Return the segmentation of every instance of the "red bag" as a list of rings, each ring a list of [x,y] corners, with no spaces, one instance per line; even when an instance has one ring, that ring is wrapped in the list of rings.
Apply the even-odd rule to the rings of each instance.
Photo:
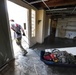
[[[52,60],[50,54],[49,55],[45,55],[44,58],[46,60]]]
[[[50,56],[53,60],[55,58],[54,54],[50,54]]]

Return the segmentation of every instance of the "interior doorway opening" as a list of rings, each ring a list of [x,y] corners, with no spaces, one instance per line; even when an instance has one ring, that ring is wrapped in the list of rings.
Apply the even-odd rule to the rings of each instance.
[[[15,22],[16,23],[21,25],[24,30],[26,36],[22,36],[22,40],[21,41],[22,45],[25,50],[28,48],[29,48],[29,46],[28,41],[29,43],[28,36],[28,9],[27,9],[12,2],[8,0],[7,1],[7,5],[9,18],[10,28],[12,41],[14,52],[15,57],[16,56],[21,53],[20,47],[16,44],[16,41],[14,37],[14,31],[11,29],[11,25],[10,21],[12,18]]]

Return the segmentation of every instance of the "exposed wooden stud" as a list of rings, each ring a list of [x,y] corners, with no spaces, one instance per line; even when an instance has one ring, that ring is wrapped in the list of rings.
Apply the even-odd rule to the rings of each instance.
[[[41,1],[32,1],[34,2],[30,2],[29,4],[33,4],[43,2]],[[46,1],[48,0],[43,0]]]
[[[47,2],[46,3],[49,7],[53,7],[62,6],[68,5],[72,5],[76,4],[76,0],[65,0],[67,1],[61,0],[54,1],[56,0]],[[42,3],[39,4],[44,8],[45,8],[44,4]]]

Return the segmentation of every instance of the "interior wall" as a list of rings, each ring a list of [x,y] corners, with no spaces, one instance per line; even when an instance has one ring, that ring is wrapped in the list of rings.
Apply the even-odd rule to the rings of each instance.
[[[42,43],[44,41],[44,37],[45,27],[45,11],[43,10],[38,10],[37,13],[37,29],[36,27],[37,35],[36,33],[37,41],[38,43]]]
[[[69,17],[67,18],[62,19],[60,17],[58,20],[56,32],[56,37],[71,38],[74,38],[76,35],[76,18],[74,17]]]
[[[48,37],[50,35],[51,25],[51,19],[49,17],[49,22],[48,26],[49,24],[48,29]]]
[[[42,42],[44,42],[46,30],[45,24],[46,26],[46,12],[47,11],[43,10],[43,28],[42,35],[43,39],[42,37]]]
[[[62,28],[65,26],[66,26],[67,21],[68,20],[59,18],[57,22],[56,35],[56,37],[59,37],[64,38],[66,34],[66,30]]]
[[[48,35],[48,31],[49,27],[49,18],[46,14],[45,26],[45,39]]]
[[[38,44],[39,43],[43,43],[45,38],[50,35],[50,30],[51,20],[49,16],[47,14],[46,16],[46,11],[42,10],[38,10],[37,13],[37,28],[36,27],[37,34],[36,35]],[[40,19],[40,22],[38,22],[39,21]]]
[[[11,36],[9,31],[10,31],[9,25],[9,21],[7,19],[7,14],[8,16],[7,11],[6,4],[6,0],[1,0],[0,3],[0,67],[6,63],[7,62],[13,59],[14,57],[13,52],[12,43],[10,42],[12,42],[10,38]]]

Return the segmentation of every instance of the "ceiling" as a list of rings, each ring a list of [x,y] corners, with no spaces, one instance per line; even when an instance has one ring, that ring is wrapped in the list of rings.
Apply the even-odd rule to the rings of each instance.
[[[47,15],[58,16],[59,17],[60,16],[64,17],[65,16],[76,16],[76,0],[21,0],[25,2],[25,3],[29,3],[28,4],[33,6],[37,8],[38,9],[44,9],[45,10]]]

